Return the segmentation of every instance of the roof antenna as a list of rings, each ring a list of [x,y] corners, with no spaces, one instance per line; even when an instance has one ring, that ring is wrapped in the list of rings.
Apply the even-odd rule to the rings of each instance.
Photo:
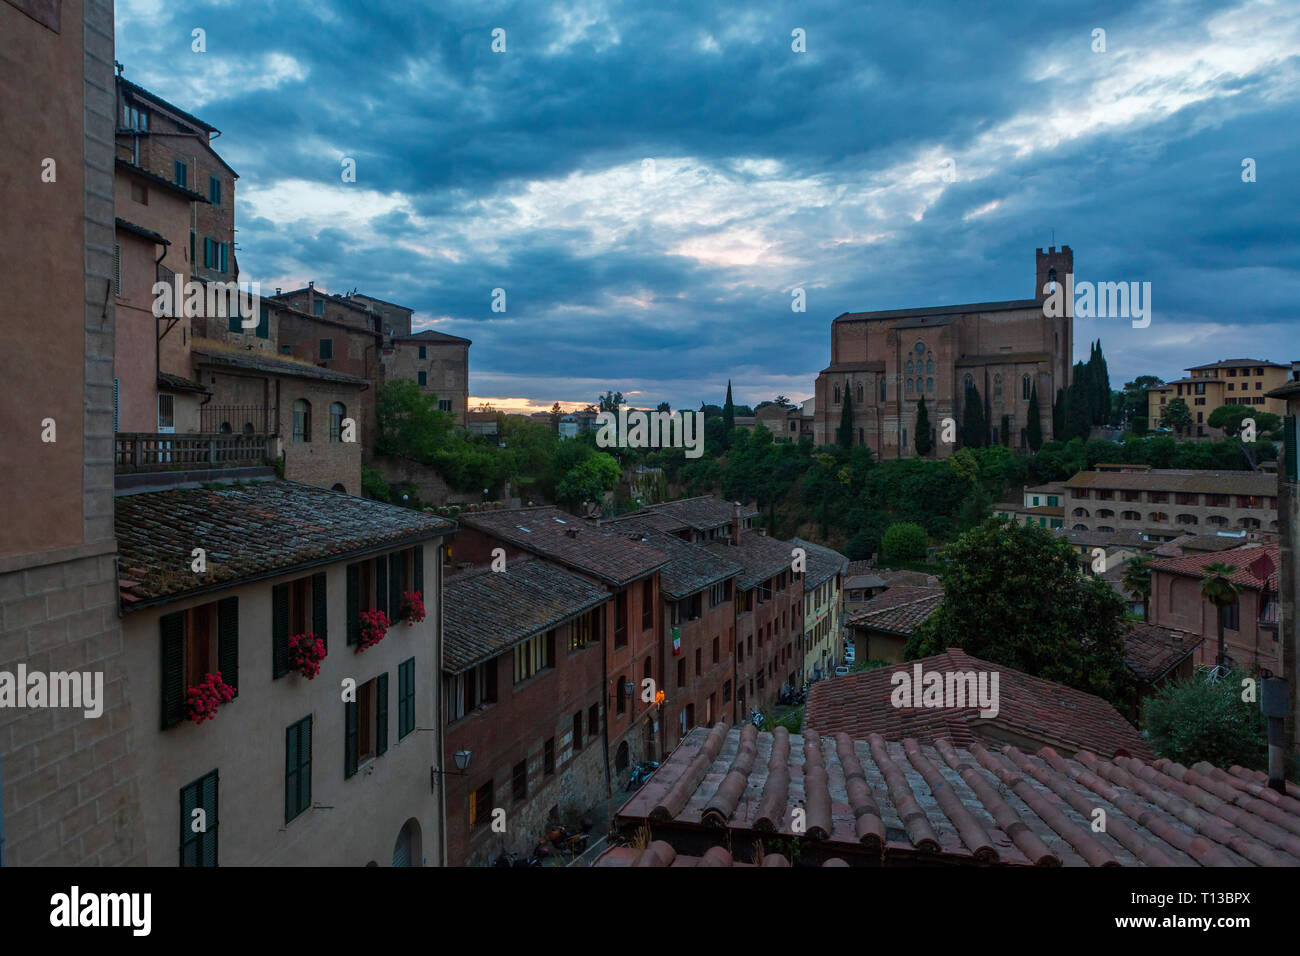
[[[123,63],[119,61],[114,60],[114,65],[116,69],[116,73],[118,76],[122,76],[125,68]]]

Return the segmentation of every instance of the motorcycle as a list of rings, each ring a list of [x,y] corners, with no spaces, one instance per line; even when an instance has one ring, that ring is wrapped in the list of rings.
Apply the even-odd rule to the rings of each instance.
[[[548,828],[545,832],[546,839],[557,849],[575,856],[587,848],[588,836],[584,833],[571,833],[563,824],[559,824],[553,828]]]
[[[648,781],[653,773],[659,766],[658,762],[652,761],[645,761],[639,763],[633,770],[628,785],[627,789],[632,790],[642,785]]]

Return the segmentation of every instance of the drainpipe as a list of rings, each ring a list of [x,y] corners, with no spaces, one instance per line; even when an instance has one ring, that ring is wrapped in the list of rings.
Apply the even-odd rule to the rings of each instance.
[[[612,797],[612,777],[609,756],[609,730],[608,707],[609,700],[608,655],[609,646],[607,642],[607,634],[602,634],[602,685],[604,699],[601,703],[601,708],[604,712],[602,739],[607,790],[607,797]],[[617,613],[617,594],[615,594],[615,613]]]

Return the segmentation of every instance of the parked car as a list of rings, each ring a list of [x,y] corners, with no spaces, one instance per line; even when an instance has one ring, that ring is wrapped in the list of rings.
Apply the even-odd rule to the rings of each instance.
[[[850,667],[843,665],[835,667],[835,676],[847,676],[850,672]]]

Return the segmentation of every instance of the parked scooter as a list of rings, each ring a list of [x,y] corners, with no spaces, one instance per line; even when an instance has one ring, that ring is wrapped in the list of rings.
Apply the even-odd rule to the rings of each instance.
[[[586,849],[588,838],[585,833],[572,833],[562,824],[557,824],[556,826],[545,831],[546,839],[550,841],[553,846],[560,850],[575,856]]]
[[[659,766],[658,762],[652,761],[645,761],[638,763],[633,770],[627,788],[629,790],[634,790],[648,781],[653,773]]]

